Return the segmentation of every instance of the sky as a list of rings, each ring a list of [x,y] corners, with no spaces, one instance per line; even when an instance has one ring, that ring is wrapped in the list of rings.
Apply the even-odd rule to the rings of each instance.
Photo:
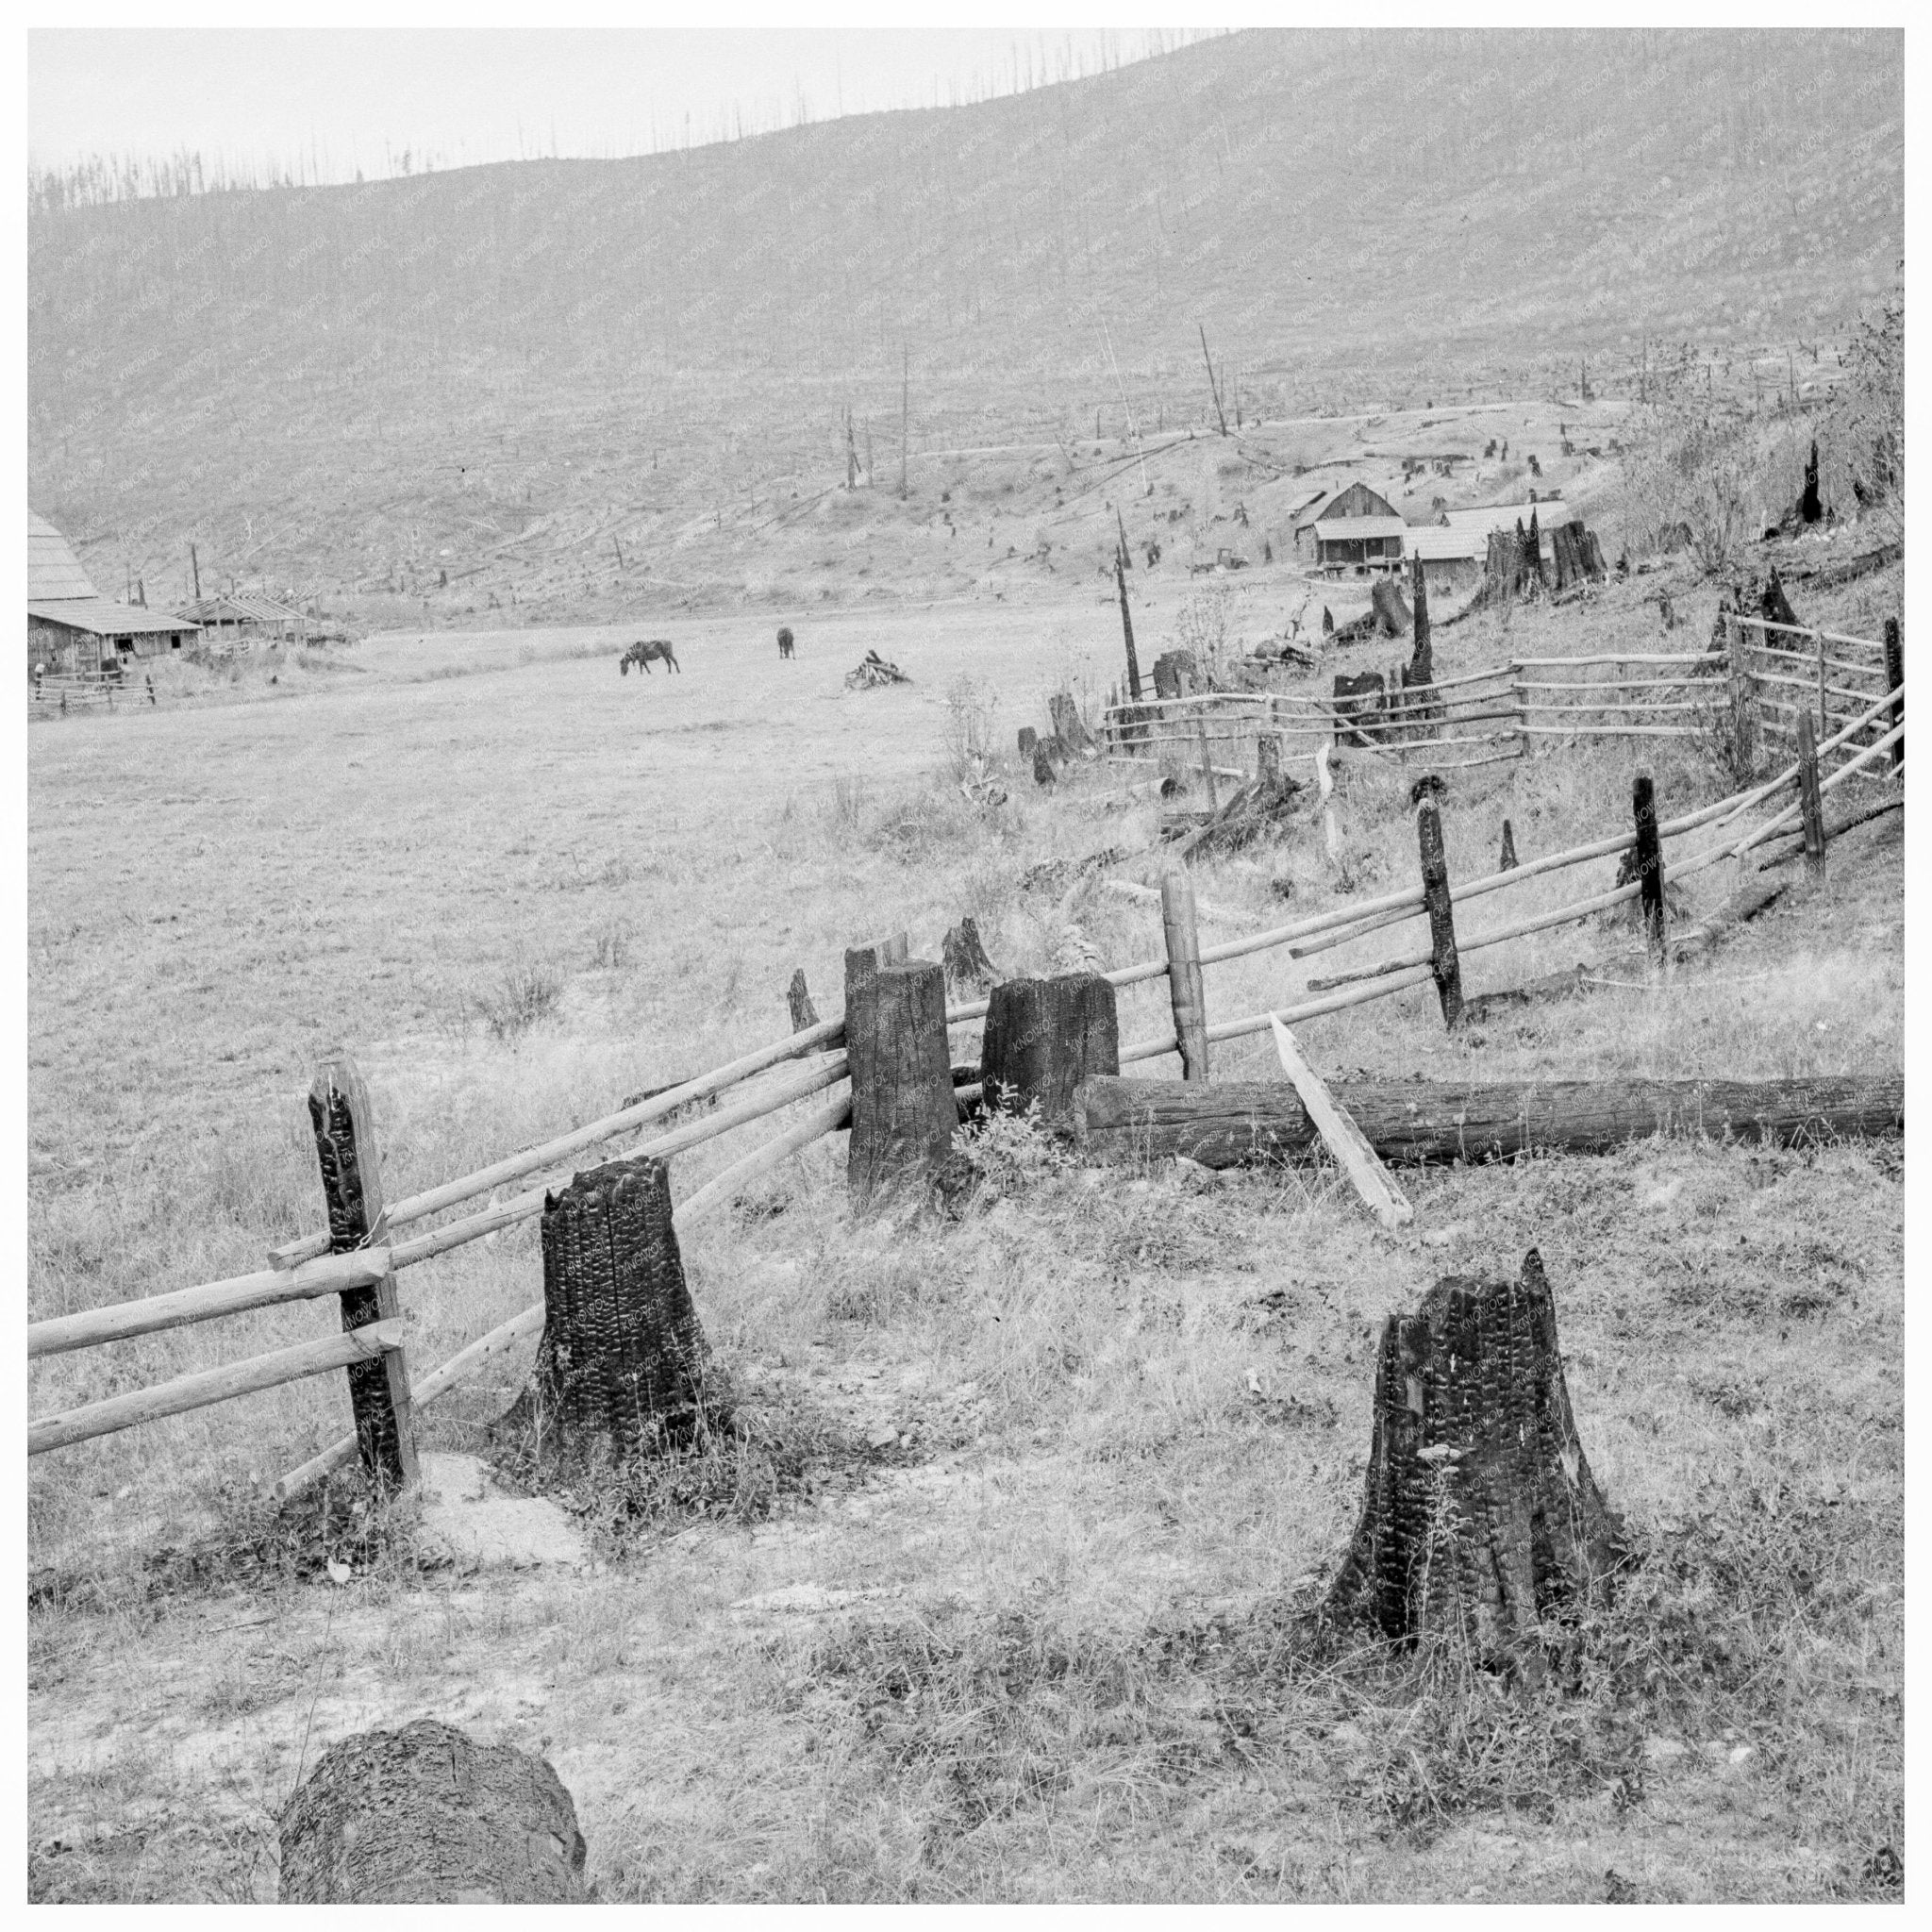
[[[92,155],[167,158],[183,149],[224,158],[236,173],[300,162],[302,179],[331,181],[412,171],[548,155],[592,157],[642,153],[862,111],[967,101],[1137,58],[1199,30],[982,28],[905,29],[36,29],[28,35],[28,158],[54,169]]]

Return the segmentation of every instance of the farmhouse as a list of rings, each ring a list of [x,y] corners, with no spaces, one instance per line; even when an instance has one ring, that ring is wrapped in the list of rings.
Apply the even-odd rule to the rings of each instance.
[[[1398,568],[1405,555],[1404,542],[1407,525],[1390,501],[1367,485],[1357,481],[1305,512],[1296,528],[1297,550],[1311,549],[1315,567],[1329,575],[1363,575]]]
[[[184,617],[111,601],[99,595],[65,540],[51,525],[29,510],[27,594],[27,671],[101,672],[126,660],[178,651],[199,627]]]

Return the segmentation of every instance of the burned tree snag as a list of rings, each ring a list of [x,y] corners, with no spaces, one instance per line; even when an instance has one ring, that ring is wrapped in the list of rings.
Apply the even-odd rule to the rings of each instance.
[[[1433,680],[1432,646],[1426,588],[1423,560],[1419,558],[1413,561],[1413,647],[1407,680],[1410,687],[1431,684]]]
[[[1460,1018],[1463,1004],[1447,869],[1439,809],[1435,797],[1425,792],[1416,807],[1422,878],[1432,945],[1431,971],[1439,994],[1445,1025],[1453,1029]]]
[[[461,1731],[433,1720],[420,1720],[394,1731],[366,1731],[330,1746],[279,1816],[279,1896],[284,1904],[534,1904],[587,1902],[586,1848],[571,1796],[548,1762],[510,1746],[479,1744]]]
[[[1040,736],[1036,728],[1029,725],[1019,727],[1017,734],[1017,747],[1020,758],[1030,762]]]
[[[1375,578],[1371,591],[1372,608],[1377,633],[1389,637],[1400,637],[1410,631],[1415,620],[1392,576],[1382,575]]]
[[[325,1197],[332,1254],[380,1244],[385,1229],[384,1202],[373,1110],[359,1069],[351,1056],[338,1048],[319,1062],[307,1098]],[[417,1474],[412,1401],[404,1351],[398,1347],[346,1369],[360,1460],[365,1470],[394,1485],[413,1481]],[[346,1333],[402,1314],[392,1271],[376,1285],[344,1291],[340,1297],[342,1330]]]
[[[1102,974],[1088,973],[1053,977],[1008,980],[993,988],[985,1024],[980,1074],[988,1106],[1021,1113],[1037,1100],[1042,1121],[1059,1124],[1073,1118],[1074,1088],[1088,1076],[1119,1074],[1119,1037],[1115,989]]]
[[[1077,754],[1091,746],[1092,740],[1082,719],[1076,702],[1069,691],[1053,693],[1048,701],[1055,735],[1070,753]]]
[[[947,1038],[943,969],[938,961],[905,959],[878,965],[860,997],[866,1043],[862,1053],[855,1053],[853,1040],[852,953],[848,953],[847,1032],[853,1092],[853,1111],[848,1158],[848,1186],[855,1203],[863,1208],[891,1190],[920,1185],[931,1178],[948,1154],[958,1118]]]
[[[1662,964],[1665,955],[1665,881],[1662,853],[1657,829],[1653,778],[1647,774],[1638,774],[1633,780],[1633,810],[1635,825],[1635,868],[1647,950],[1653,962]]]
[[[1032,748],[1032,774],[1036,784],[1043,789],[1053,788],[1057,783],[1058,775],[1049,745],[1057,741],[1037,740]]]
[[[1819,490],[1819,455],[1816,438],[1811,441],[1808,458],[1805,467],[1803,490],[1797,506],[1799,520],[1806,525],[1814,525],[1822,521],[1824,513]]]
[[[560,1191],[547,1196],[541,1228],[544,1276],[544,1325],[529,1383],[497,1428],[501,1431],[529,1430],[537,1457],[545,1466],[614,1466],[663,1448],[687,1444],[723,1416],[723,1404],[705,1393],[708,1351],[687,1287],[672,1215],[669,1164],[658,1158],[644,1156],[606,1163],[579,1174]]]
[[[1784,590],[1774,564],[1771,570],[1760,599],[1760,615],[1770,623],[1793,628],[1802,628],[1800,622]]]
[[[1155,661],[1153,672],[1157,699],[1167,700],[1177,699],[1191,694],[1201,686],[1198,666],[1193,653],[1185,649],[1175,649],[1161,654]]]
[[[1379,1341],[1371,1453],[1360,1521],[1325,1603],[1325,1615],[1341,1623],[1366,1623],[1391,1641],[1441,1640],[1465,1650],[1477,1661],[1540,1682],[1546,1667],[1536,1635],[1546,1615],[1582,1605],[1624,1555],[1623,1524],[1602,1497],[1577,1434],[1558,1344],[1553,1300],[1538,1251],[1530,1250],[1514,1283],[1447,1276],[1428,1291],[1415,1313],[1388,1317]]]
[[[788,991],[790,1010],[794,1032],[807,1030],[820,1024],[818,1013],[809,994],[804,971],[800,968],[794,971]]]
[[[1124,644],[1129,697],[1136,705],[1142,701],[1142,693],[1126,587],[1124,580],[1124,557],[1117,550],[1116,560],[1116,574]]]
[[[1815,731],[1809,710],[1799,710],[1796,722],[1798,784],[1804,848],[1807,869],[1815,878],[1824,876],[1826,867],[1826,839],[1820,790]]]
[[[1498,869],[1504,871],[1515,869],[1519,863],[1514,840],[1511,821],[1506,817],[1503,823],[1502,840]]]

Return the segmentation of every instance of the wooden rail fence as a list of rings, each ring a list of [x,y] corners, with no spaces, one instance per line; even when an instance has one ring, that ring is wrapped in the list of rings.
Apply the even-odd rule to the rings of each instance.
[[[273,1248],[267,1270],[28,1324],[28,1358],[90,1348],[268,1307],[338,1296],[343,1332],[30,1421],[29,1456],[305,1377],[345,1369],[356,1427],[273,1486],[283,1499],[356,1457],[399,1480],[413,1472],[413,1414],[543,1324],[541,1301],[472,1342],[424,1379],[409,1381],[396,1279],[404,1270],[542,1213],[546,1194],[568,1184],[576,1157],[644,1128],[653,1131],[606,1159],[675,1155],[780,1113],[842,1084],[848,1088],[730,1164],[675,1209],[679,1237],[758,1178],[853,1122],[855,1071],[843,1016],[802,1029],[669,1090],[461,1177],[391,1203],[381,1200],[374,1126],[358,1074],[345,1054],[324,1059],[309,1096],[329,1227]],[[1424,875],[1415,886],[1206,946],[1198,943],[1191,890],[1180,874],[1163,893],[1164,956],[1101,974],[1113,989],[1166,977],[1174,1028],[1119,1049],[1122,1065],[1181,1050],[1190,1080],[1206,1080],[1210,1045],[1434,984],[1452,1026],[1460,1008],[1459,957],[1586,918],[1641,895],[1651,915],[1653,954],[1663,928],[1663,885],[1746,853],[1807,818],[1806,805],[1856,777],[1902,783],[1904,678],[1840,721],[1804,756],[1764,782],[1660,824],[1641,779],[1630,828],[1457,885],[1441,864],[1433,799],[1418,809]],[[1203,969],[1272,949],[1299,960],[1420,918],[1429,937],[1410,953],[1307,984],[1312,997],[1259,1013],[1209,1021]],[[1478,901],[1552,873],[1638,852],[1639,875],[1609,890],[1470,934],[1457,920]],[[518,1181],[541,1177],[528,1190],[405,1238],[403,1231]],[[946,1005],[946,1028],[985,1020],[989,999]],[[906,958],[902,936],[866,950],[884,968]],[[676,1124],[671,1115],[729,1094],[730,1103]],[[1705,834],[1697,851],[1666,855],[1666,842]]]

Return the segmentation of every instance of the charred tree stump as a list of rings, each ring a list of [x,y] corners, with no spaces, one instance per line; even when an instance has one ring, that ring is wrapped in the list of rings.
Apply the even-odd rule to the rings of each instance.
[[[1172,700],[1189,695],[1200,687],[1199,672],[1194,654],[1183,648],[1162,653],[1155,661],[1153,671],[1157,699]]]
[[[379,1244],[386,1220],[373,1111],[359,1069],[351,1056],[338,1049],[320,1060],[307,1098],[326,1204],[331,1254]],[[412,1398],[404,1350],[399,1347],[346,1370],[359,1456],[364,1470],[393,1485],[413,1481],[417,1474]],[[379,1284],[344,1291],[340,1297],[341,1325],[346,1333],[402,1314],[392,1271]]]
[[[1071,754],[1078,754],[1089,748],[1093,742],[1081,716],[1076,702],[1069,692],[1061,691],[1050,695],[1049,709],[1054,727],[1054,734]]]
[[[1430,927],[1432,953],[1431,968],[1446,1026],[1453,1029],[1460,1018],[1463,1003],[1452,906],[1439,808],[1435,796],[1425,792],[1416,807],[1423,890]]]
[[[1403,598],[1399,588],[1392,576],[1383,575],[1375,578],[1371,590],[1372,608],[1378,633],[1390,637],[1400,637],[1410,633],[1414,622],[1413,615]]]
[[[1325,1614],[1340,1622],[1367,1623],[1391,1641],[1441,1640],[1467,1651],[1479,1662],[1539,1682],[1547,1667],[1537,1638],[1545,1618],[1584,1603],[1624,1555],[1623,1524],[1605,1501],[1587,1462],[1568,1395],[1551,1293],[1538,1251],[1530,1250],[1515,1283],[1446,1277],[1428,1291],[1415,1313],[1387,1319],[1378,1348],[1374,1429],[1361,1518],[1325,1604]]]
[[[1806,525],[1814,525],[1822,521],[1824,513],[1819,489],[1819,455],[1816,438],[1811,441],[1808,458],[1804,471],[1804,485],[1797,506],[1799,520]]]
[[[1760,601],[1760,615],[1771,623],[1796,628],[1801,627],[1800,621],[1789,601],[1774,565],[1771,569]]]
[[[1498,868],[1505,871],[1516,868],[1519,863],[1514,840],[1511,821],[1506,818],[1503,823],[1502,840]]]
[[[1257,782],[1271,793],[1277,790],[1281,781],[1281,738],[1277,733],[1264,732],[1257,737],[1256,746],[1257,769]]]
[[[945,934],[942,943],[942,965],[948,989],[982,993],[999,978],[998,973],[986,952],[974,918],[967,915]]]
[[[1888,690],[1900,694],[1892,700],[1890,712],[1890,724],[1894,728],[1902,727],[1905,714],[1903,689],[1905,679],[1901,622],[1894,618],[1887,618],[1884,624],[1883,636]],[[1905,741],[1902,735],[1893,743],[1890,759],[1895,771],[1902,765],[1905,758]]]
[[[1035,727],[1029,725],[1019,728],[1017,735],[1017,747],[1019,755],[1023,760],[1031,760],[1035,747],[1039,741],[1040,735]]]
[[[1335,742],[1341,746],[1371,744],[1381,736],[1386,701],[1385,680],[1381,673],[1368,672],[1355,675],[1338,674],[1334,676],[1333,709],[1336,715]]]
[[[1419,558],[1414,560],[1412,589],[1413,609],[1413,647],[1406,682],[1411,687],[1433,684],[1432,645],[1426,587],[1423,560]]]
[[[1533,508],[1525,541],[1524,562],[1526,580],[1539,590],[1547,589],[1547,579],[1541,553],[1541,540],[1538,509]]]
[[[1049,746],[1054,741],[1038,739],[1032,748],[1032,774],[1037,785],[1044,789],[1050,789],[1056,785],[1058,776]]]
[[[951,1149],[951,1137],[958,1121],[947,1038],[943,969],[938,961],[904,959],[878,966],[863,995],[865,1048],[855,1055],[853,1043],[853,1001],[848,953],[847,1049],[853,1086],[853,1112],[848,1158],[848,1187],[855,1203],[862,1208],[895,1191],[922,1185],[935,1176]]]
[[[368,1731],[331,1745],[280,1814],[280,1897],[282,1904],[587,1903],[586,1849],[571,1796],[548,1762],[509,1746],[479,1744],[458,1728],[422,1719],[396,1731]]]
[[[1647,951],[1654,963],[1661,964],[1665,957],[1665,920],[1666,914],[1664,863],[1657,823],[1654,780],[1648,774],[1638,774],[1633,780],[1636,873]]]
[[[1116,990],[1102,974],[1088,973],[1053,977],[1008,980],[992,989],[984,1031],[980,1072],[987,1106],[1022,1113],[1037,1100],[1042,1122],[1061,1125],[1073,1118],[1074,1088],[1087,1077],[1120,1073]]]
[[[1809,710],[1800,710],[1796,722],[1799,797],[1807,869],[1815,878],[1823,878],[1826,869],[1826,838],[1820,789],[1815,732]]]
[[[578,1174],[558,1193],[547,1195],[541,1224],[545,1318],[529,1384],[498,1425],[499,1432],[530,1431],[538,1459],[546,1466],[614,1466],[669,1446],[683,1446],[724,1414],[704,1389],[708,1352],[686,1284],[672,1210],[669,1164],[648,1156],[606,1163]]]
[[[804,971],[800,968],[794,971],[788,991],[788,998],[791,1021],[794,1032],[807,1030],[819,1024],[819,1015],[809,994]]]

